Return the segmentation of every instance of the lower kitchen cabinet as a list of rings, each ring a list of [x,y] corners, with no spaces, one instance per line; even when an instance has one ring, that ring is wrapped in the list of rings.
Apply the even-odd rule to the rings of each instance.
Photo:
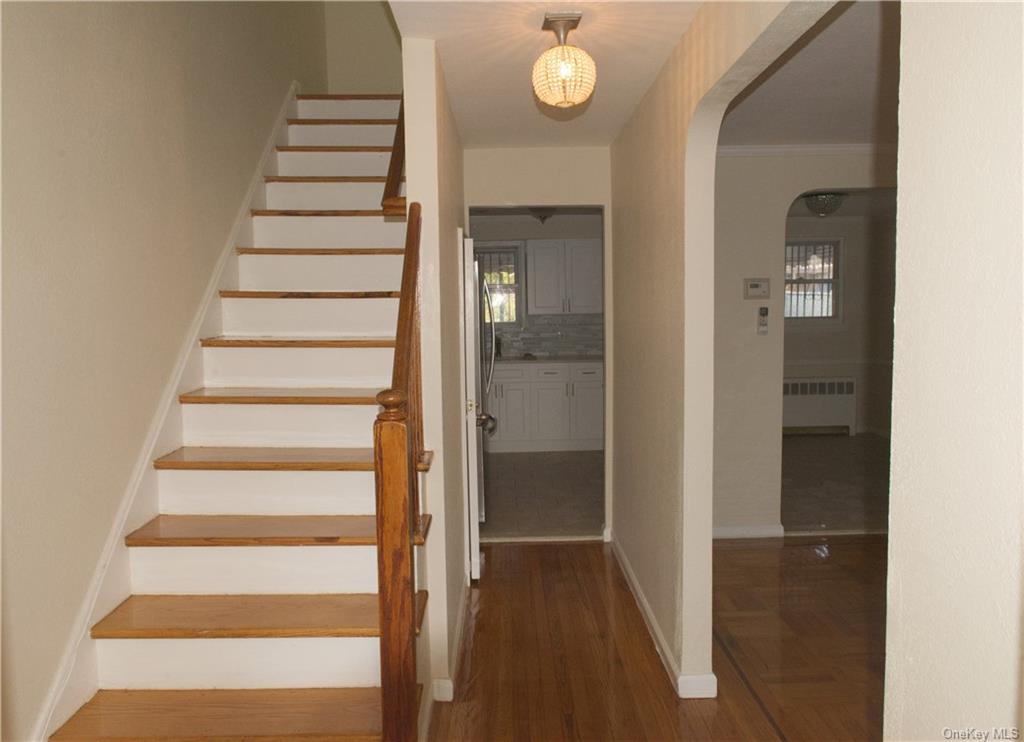
[[[529,362],[500,362],[496,364],[491,391],[487,398],[488,412],[498,419],[494,435],[485,438],[485,449],[492,452],[559,451],[564,450],[599,450],[603,448],[604,406],[603,365],[599,362],[559,363]]]

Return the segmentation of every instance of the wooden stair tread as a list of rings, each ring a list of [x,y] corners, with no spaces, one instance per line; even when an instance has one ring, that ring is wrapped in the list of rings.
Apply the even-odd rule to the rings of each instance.
[[[401,295],[399,291],[280,291],[258,290],[253,291],[245,290],[221,290],[219,294],[221,298],[246,299],[398,299]]]
[[[307,217],[361,217],[384,216],[393,216],[392,214],[386,213],[384,209],[357,209],[335,210],[311,209],[253,209],[250,214],[255,217],[274,217],[278,216]]]
[[[404,248],[396,248],[275,248],[235,247],[238,255],[275,255],[298,256],[320,256],[324,255],[333,256],[378,255],[404,255]]]
[[[379,637],[379,595],[368,594],[223,595],[132,595],[92,628],[91,634],[94,639],[161,638],[258,638],[313,637]],[[426,590],[416,592],[416,632],[420,630],[427,600]]]
[[[386,183],[386,176],[293,176],[269,175],[264,177],[265,183]],[[405,180],[404,175],[402,180]]]
[[[401,100],[403,94],[399,93],[386,93],[384,94],[300,94],[296,96],[296,100]]]
[[[235,336],[216,336],[201,339],[201,347],[240,348],[395,348],[395,338],[341,337],[295,338],[252,337]]]
[[[286,123],[291,126],[298,125],[361,125],[367,126],[380,125],[397,125],[398,120],[394,118],[289,118]]]
[[[258,471],[277,470],[300,471],[374,471],[373,452],[372,448],[288,447],[223,447],[183,446],[155,460],[154,468],[160,470],[245,470]],[[428,472],[432,466],[433,451],[428,450],[423,452],[417,464],[417,472]]]
[[[237,546],[363,546],[376,544],[376,515],[321,516],[173,515],[160,515],[126,537],[125,544],[130,547]],[[414,544],[423,545],[430,523],[430,515],[421,515],[414,534]]]
[[[382,390],[378,388],[263,388],[251,387],[209,388],[205,387],[180,395],[179,401],[184,404],[237,404],[318,405],[377,405],[376,395]]]
[[[133,740],[137,742],[195,742],[200,739],[226,742],[299,740],[321,742],[375,742],[381,739],[381,692],[379,688],[320,688],[314,689],[202,690],[101,690],[49,739],[61,742],[99,742],[109,740]]]
[[[278,152],[365,152],[390,153],[394,148],[389,145],[279,145],[274,148]]]

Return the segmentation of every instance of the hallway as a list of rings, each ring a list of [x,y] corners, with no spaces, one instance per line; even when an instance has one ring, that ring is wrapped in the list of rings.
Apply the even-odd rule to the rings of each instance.
[[[471,595],[455,701],[435,705],[430,738],[437,741],[506,740],[801,740],[868,740],[881,738],[886,542],[882,536],[715,542],[713,664],[720,688],[717,700],[677,700],[639,610],[609,545],[595,544],[485,545],[483,576]]]

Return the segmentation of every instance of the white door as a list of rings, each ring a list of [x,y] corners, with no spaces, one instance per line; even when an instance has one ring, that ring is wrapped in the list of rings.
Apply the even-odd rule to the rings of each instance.
[[[602,272],[603,256],[602,241],[598,239],[572,239],[565,242],[568,304],[568,312],[573,313],[597,314],[603,312],[603,285]]]
[[[463,386],[466,398],[464,428],[465,471],[464,477],[468,524],[468,546],[471,579],[480,579],[480,544],[479,525],[484,517],[484,470],[481,419],[485,415],[484,404],[486,392],[483,388],[481,369],[479,291],[477,266],[474,257],[472,238],[463,238],[461,227],[458,231],[458,237],[463,247],[462,307],[464,320],[463,325],[463,348],[464,370]]]
[[[566,294],[564,248],[564,240],[528,240],[527,245],[527,294],[528,314],[562,314],[568,311],[565,298]]]

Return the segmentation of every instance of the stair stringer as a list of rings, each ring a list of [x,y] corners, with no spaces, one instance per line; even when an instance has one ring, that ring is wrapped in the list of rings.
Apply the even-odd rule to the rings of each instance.
[[[182,411],[178,401],[179,395],[203,385],[201,338],[222,334],[220,290],[238,288],[238,257],[234,247],[252,243],[252,221],[249,210],[264,208],[266,201],[264,175],[277,175],[276,146],[287,144],[287,119],[296,115],[296,96],[301,86],[294,80],[290,85],[267,139],[264,149],[173,367],[136,461],[88,590],[81,604],[59,666],[33,727],[31,742],[43,742],[99,690],[96,644],[90,635],[90,628],[131,594],[131,577],[125,536],[158,514],[157,472],[153,468],[152,461],[163,453],[183,445]]]

